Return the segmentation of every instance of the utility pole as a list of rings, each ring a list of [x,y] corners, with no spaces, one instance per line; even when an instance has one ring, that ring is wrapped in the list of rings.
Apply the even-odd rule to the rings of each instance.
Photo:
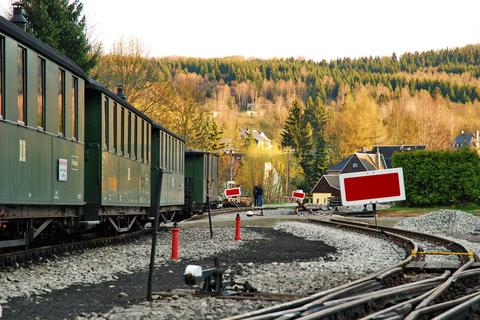
[[[287,151],[287,158],[286,175],[286,180],[285,191],[287,198],[289,195],[289,184],[290,166],[290,153],[288,148]]]

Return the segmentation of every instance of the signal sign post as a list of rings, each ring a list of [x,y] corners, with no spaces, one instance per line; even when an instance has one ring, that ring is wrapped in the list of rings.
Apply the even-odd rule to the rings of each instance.
[[[342,174],[339,177],[342,205],[346,206],[351,205],[364,205],[371,204],[375,217],[375,222],[377,225],[376,204],[381,203],[397,201],[402,201],[406,199],[405,192],[403,174],[402,168],[394,168],[390,169]]]
[[[224,190],[224,194],[226,198],[240,197],[239,196],[241,195],[241,191],[240,187],[236,187],[238,188],[229,188]]]
[[[301,190],[297,190],[297,191],[292,192],[292,198],[294,199],[303,201],[305,197],[305,193],[302,191]]]

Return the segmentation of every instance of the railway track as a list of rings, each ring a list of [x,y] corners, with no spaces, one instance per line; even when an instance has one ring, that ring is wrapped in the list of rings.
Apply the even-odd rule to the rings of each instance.
[[[259,208],[245,207],[235,207],[231,208],[225,208],[215,209],[211,210],[211,215],[213,216],[230,213],[241,212],[250,211],[259,212]],[[207,215],[207,213],[203,213],[199,215],[195,215],[183,221],[192,221],[196,220],[201,219]],[[261,209],[265,211],[268,210],[275,210],[280,208],[282,207],[266,207]],[[296,207],[292,207],[293,210]]]
[[[326,221],[310,220],[308,222],[334,228],[340,228],[348,231],[365,233],[375,237],[384,238],[400,245],[406,250],[402,261],[384,270],[338,287],[322,291],[307,297],[280,304],[272,307],[228,318],[230,320],[249,319],[253,320],[268,319],[390,319],[465,319],[478,319],[480,312],[480,264],[476,262],[478,257],[461,244],[446,238],[423,233],[336,219]]]
[[[61,254],[67,252],[109,245],[125,243],[145,236],[151,235],[151,229],[148,228],[143,230],[113,236],[96,238],[85,240],[62,243],[60,244],[32,247],[26,250],[24,249],[0,254],[0,268],[3,268],[13,266],[17,263],[34,260],[44,257],[48,257],[57,254]],[[219,215],[228,213],[253,210],[248,206],[247,208],[235,208],[215,209],[211,211],[212,215]],[[187,220],[199,219],[203,215],[196,215]]]
[[[3,268],[15,265],[14,264],[32,260],[36,260],[42,257],[46,257],[71,251],[81,250],[89,248],[93,248],[108,245],[125,243],[146,236],[151,235],[151,228],[115,236],[97,238],[79,241],[44,246],[36,247],[0,254],[0,268],[3,267]]]

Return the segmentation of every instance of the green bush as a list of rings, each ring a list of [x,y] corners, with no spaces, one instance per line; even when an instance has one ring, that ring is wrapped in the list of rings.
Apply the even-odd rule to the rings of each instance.
[[[393,163],[394,167],[403,167],[404,179],[407,201],[408,205],[419,206],[425,206],[464,203],[470,202],[473,203],[480,203],[480,158],[477,152],[469,149],[464,149],[456,151],[418,151],[393,154]]]

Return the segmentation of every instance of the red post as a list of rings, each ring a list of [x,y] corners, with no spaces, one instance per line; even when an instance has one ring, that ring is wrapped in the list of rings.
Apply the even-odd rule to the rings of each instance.
[[[175,223],[172,229],[172,242],[171,259],[174,260],[178,260],[179,258],[178,252],[179,238],[179,228],[178,228],[176,223]]]
[[[236,215],[235,228],[235,239],[236,241],[240,240],[240,218],[239,214]]]

